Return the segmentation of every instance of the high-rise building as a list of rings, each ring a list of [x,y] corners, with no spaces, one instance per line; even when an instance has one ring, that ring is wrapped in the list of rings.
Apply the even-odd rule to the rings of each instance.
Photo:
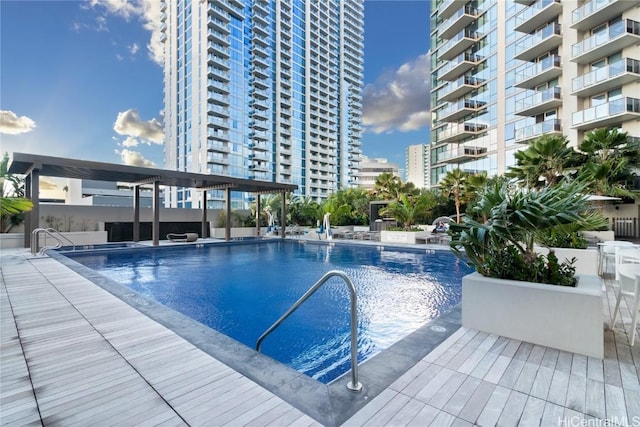
[[[426,144],[419,144],[408,146],[406,150],[406,181],[411,182],[418,188],[430,188],[430,176],[429,172],[430,168],[430,145]]]
[[[640,2],[629,0],[593,0],[589,1],[547,0],[432,0],[431,11],[432,91],[431,184],[436,185],[448,171],[457,168],[472,172],[485,170],[491,175],[501,174],[514,163],[514,153],[539,136],[546,134],[565,135],[574,147],[581,142],[586,132],[603,127],[617,127],[634,137],[640,137]]]
[[[357,185],[361,147],[361,132],[363,73],[363,0],[243,0],[162,0],[162,36],[165,47],[165,167],[169,169],[299,185],[299,194],[321,201],[337,189]],[[176,187],[166,195],[166,205],[198,208],[200,194]],[[213,188],[206,197],[210,208],[222,207],[223,193]],[[232,208],[246,208],[251,196],[234,193]]]

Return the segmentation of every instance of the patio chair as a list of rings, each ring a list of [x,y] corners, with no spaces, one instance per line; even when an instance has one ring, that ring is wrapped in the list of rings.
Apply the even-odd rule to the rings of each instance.
[[[631,334],[630,345],[634,347],[638,318],[638,313],[640,310],[640,258],[638,263],[621,263],[616,265],[616,277],[619,287],[617,292],[616,303],[613,314],[611,325],[612,330],[615,326],[617,316],[620,311],[620,306],[623,295],[632,297],[632,302],[630,306],[632,318],[631,325]]]

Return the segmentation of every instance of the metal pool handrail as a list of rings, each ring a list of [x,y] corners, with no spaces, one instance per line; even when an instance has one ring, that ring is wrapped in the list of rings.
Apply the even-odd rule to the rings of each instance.
[[[62,240],[65,240],[72,245],[74,252],[75,250],[75,244],[69,239],[63,235],[58,231],[52,228],[37,228],[32,231],[31,240],[31,253],[34,255],[43,255],[46,250],[54,248],[58,248],[63,246]],[[39,250],[39,234],[44,232],[45,236],[45,240],[47,235],[53,238],[57,242],[56,246],[45,246]]]
[[[333,270],[328,272],[323,276],[301,297],[272,325],[258,338],[256,345],[256,349],[259,353],[261,350],[262,341],[272,332],[302,304],[313,294],[330,278],[334,276],[341,277],[349,287],[351,307],[351,381],[347,383],[347,388],[351,391],[358,392],[362,390],[362,384],[358,382],[357,344],[357,298],[355,286],[345,273],[337,270]]]

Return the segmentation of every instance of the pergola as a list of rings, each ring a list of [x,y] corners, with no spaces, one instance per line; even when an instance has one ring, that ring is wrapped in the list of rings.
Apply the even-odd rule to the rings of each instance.
[[[125,182],[133,186],[133,241],[139,241],[140,231],[140,185],[153,184],[153,194],[152,211],[153,215],[152,232],[153,245],[159,245],[159,203],[160,185],[193,188],[203,192],[202,217],[202,236],[206,236],[207,219],[206,192],[210,190],[224,190],[226,194],[226,218],[231,218],[231,191],[254,193],[257,195],[257,212],[260,213],[260,194],[282,194],[281,237],[285,238],[285,222],[286,194],[297,189],[296,185],[259,181],[221,176],[115,164],[21,153],[14,153],[8,173],[25,175],[25,196],[33,202],[33,207],[25,219],[24,246],[29,247],[31,233],[39,226],[39,176],[84,179],[115,182]],[[231,222],[226,220],[225,240],[231,240]],[[259,221],[255,223],[259,233]]]

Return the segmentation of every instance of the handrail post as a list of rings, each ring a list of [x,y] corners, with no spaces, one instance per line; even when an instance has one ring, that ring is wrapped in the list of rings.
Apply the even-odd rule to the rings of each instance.
[[[357,296],[355,287],[352,282],[346,274],[340,271],[333,270],[326,273],[275,322],[259,337],[256,343],[256,350],[260,353],[263,340],[272,332],[302,304],[326,282],[330,278],[334,276],[341,277],[349,287],[351,307],[351,381],[347,383],[347,389],[351,391],[358,392],[362,390],[362,384],[358,381],[357,344],[357,329],[358,325],[357,318]]]

